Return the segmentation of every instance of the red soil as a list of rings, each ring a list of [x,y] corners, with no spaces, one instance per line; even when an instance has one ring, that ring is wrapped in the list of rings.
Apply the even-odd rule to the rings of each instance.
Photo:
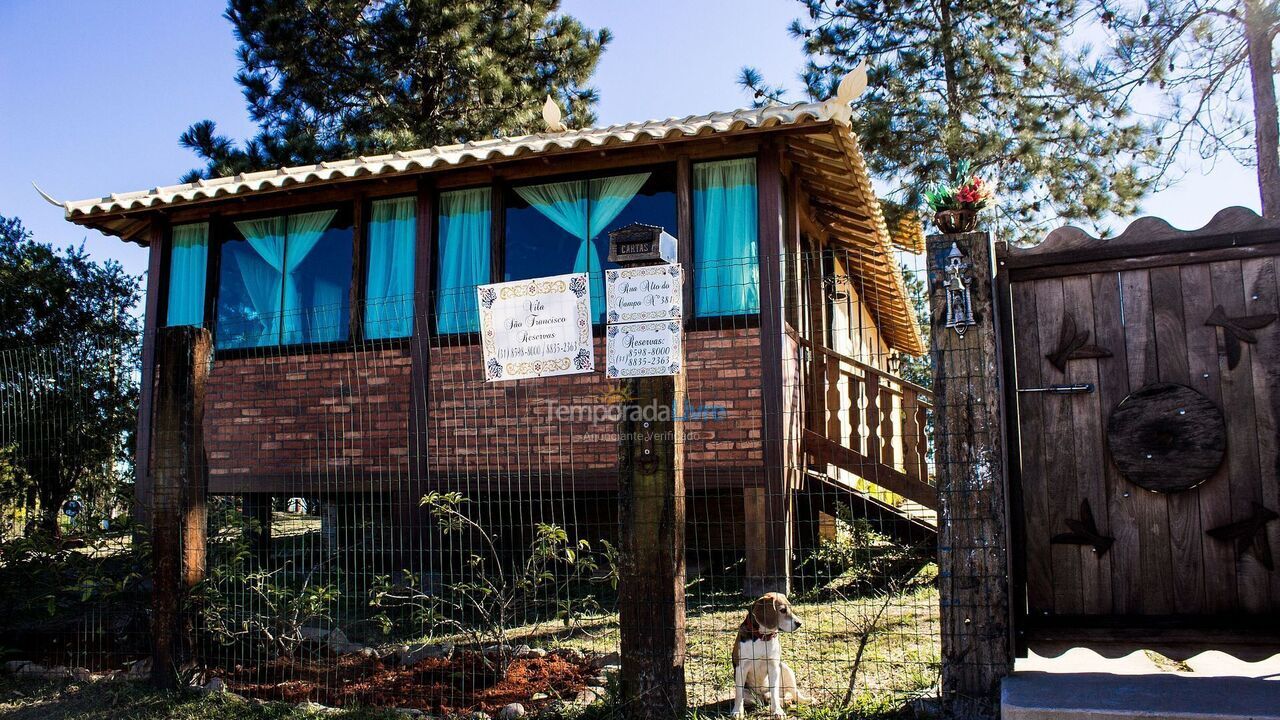
[[[572,700],[594,674],[585,662],[577,662],[558,655],[514,660],[505,677],[499,678],[475,653],[458,653],[451,659],[429,658],[409,667],[386,665],[377,659],[354,655],[314,661],[280,660],[259,667],[240,670],[225,679],[230,690],[247,696],[292,702],[312,701],[331,706],[362,705],[366,706],[414,708],[435,714],[448,714],[481,710],[493,714],[509,703],[519,702],[532,711],[556,699]],[[550,697],[537,701],[531,700],[535,693],[545,693]]]

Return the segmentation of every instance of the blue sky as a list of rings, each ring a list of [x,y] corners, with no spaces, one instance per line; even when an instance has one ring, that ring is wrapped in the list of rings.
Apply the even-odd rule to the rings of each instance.
[[[224,0],[139,1],[2,0],[0,10],[0,215],[20,216],[41,240],[63,245],[84,240],[93,255],[120,259],[130,271],[141,273],[146,264],[142,249],[65,223],[59,210],[41,201],[30,187],[32,179],[59,199],[79,199],[173,183],[197,162],[192,154],[178,146],[177,137],[193,120],[213,118],[222,132],[239,138],[253,133],[235,79],[235,42],[223,12]],[[591,27],[609,26],[615,36],[594,79],[602,97],[597,114],[605,124],[743,107],[750,100],[736,85],[737,70],[745,63],[759,67],[771,81],[793,82],[803,56],[784,30],[799,6],[788,0],[735,0],[730,13],[720,0],[565,0],[563,8]],[[1204,224],[1218,208],[1236,204],[1258,209],[1254,172],[1224,157],[1211,167],[1190,156],[1182,164],[1187,176],[1175,187],[1149,199],[1143,209],[1188,229]]]

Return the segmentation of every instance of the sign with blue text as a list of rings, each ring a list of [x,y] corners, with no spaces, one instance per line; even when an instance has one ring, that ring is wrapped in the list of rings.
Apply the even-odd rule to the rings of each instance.
[[[682,315],[682,267],[678,264],[657,265],[606,270],[605,275],[607,318],[608,323],[645,322],[649,321],[679,319]]]
[[[654,376],[677,375],[680,371],[682,324],[678,317],[673,320],[621,324],[608,326],[606,333],[606,375],[610,378],[628,378]]]
[[[588,274],[580,273],[484,285],[477,287],[480,315],[480,325],[486,381],[496,381],[592,372],[594,368],[592,321]]]

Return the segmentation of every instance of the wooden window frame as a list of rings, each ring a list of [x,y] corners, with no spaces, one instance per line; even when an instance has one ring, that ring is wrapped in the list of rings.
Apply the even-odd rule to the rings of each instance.
[[[449,192],[484,189],[490,189],[491,200],[490,215],[490,270],[489,283],[498,282],[501,272],[497,265],[501,260],[500,246],[505,247],[500,232],[503,226],[504,212],[501,183],[497,178],[493,182],[446,188],[436,188],[431,191],[431,203],[434,214],[431,223],[429,243],[431,251],[430,280],[430,292],[426,299],[427,311],[426,326],[429,330],[430,342],[433,347],[448,347],[480,343],[480,331],[449,333],[440,333],[437,324],[437,305],[441,254],[439,230],[440,196]]]
[[[351,307],[349,337],[352,345],[368,342],[377,343],[379,347],[394,347],[405,344],[413,336],[417,323],[411,318],[409,334],[396,337],[370,339],[365,336],[364,314],[368,293],[369,239],[370,221],[372,217],[372,205],[378,201],[414,199],[415,243],[415,266],[418,254],[423,251],[419,246],[417,229],[420,224],[418,193],[411,191],[401,191],[371,195],[361,192],[355,201],[357,211],[353,212],[353,274],[350,303]],[[419,291],[417,274],[414,272],[412,293],[415,297]]]
[[[685,281],[688,293],[684,309],[687,317],[687,326],[691,329],[716,329],[719,325],[730,329],[741,327],[752,328],[760,326],[760,311],[722,315],[702,316],[698,314],[696,297],[690,277],[687,270]],[[755,183],[757,198],[757,263],[761,245],[759,217],[761,185],[759,181],[760,154],[758,150],[745,154],[728,155],[723,157],[702,158],[692,161],[689,172],[689,216],[688,241],[689,251],[687,268],[692,269],[697,259],[694,250],[694,233],[696,229],[693,213],[695,191],[692,166],[696,165],[745,159],[754,159],[757,164],[757,176]]]
[[[224,215],[214,214],[210,216],[210,258],[207,264],[205,298],[205,321],[214,341],[214,361],[253,357],[273,357],[298,354],[336,352],[355,349],[362,340],[353,330],[356,308],[350,305],[351,294],[355,292],[354,286],[363,282],[357,277],[357,268],[363,266],[358,259],[364,245],[360,240],[364,233],[361,220],[366,216],[361,205],[369,200],[362,195],[354,194],[347,200]],[[236,221],[294,215],[326,209],[350,212],[352,237],[352,275],[349,296],[348,338],[344,340],[268,345],[244,348],[217,348],[217,303],[220,286],[222,247],[229,239],[230,229]],[[389,344],[407,342],[408,337],[385,340]],[[171,242],[171,229],[166,229],[166,248]],[[167,287],[167,276],[162,284]]]

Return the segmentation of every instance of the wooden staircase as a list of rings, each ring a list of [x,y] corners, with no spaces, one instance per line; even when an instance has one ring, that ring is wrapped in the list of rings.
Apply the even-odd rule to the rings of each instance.
[[[927,431],[934,396],[929,390],[833,350],[805,342],[807,361],[805,426],[802,445],[809,472],[825,476],[827,485],[874,499],[878,503],[893,508],[906,519],[935,528],[938,497],[929,472],[929,443]]]

